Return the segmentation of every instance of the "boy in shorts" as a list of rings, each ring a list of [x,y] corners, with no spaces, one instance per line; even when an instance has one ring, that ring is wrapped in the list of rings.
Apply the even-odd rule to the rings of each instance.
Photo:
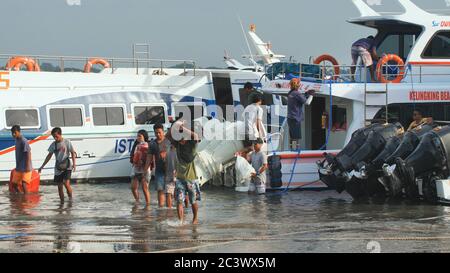
[[[52,129],[51,134],[55,140],[48,149],[49,154],[47,156],[44,162],[38,171],[40,173],[45,166],[50,160],[55,153],[55,159],[56,159],[54,171],[55,175],[54,177],[54,181],[58,186],[58,190],[61,203],[64,202],[64,195],[63,186],[66,190],[70,201],[72,199],[72,189],[70,184],[71,174],[75,171],[76,167],[76,153],[71,143],[68,139],[63,138],[61,128],[57,127]],[[72,158],[72,162],[70,161],[70,157]]]

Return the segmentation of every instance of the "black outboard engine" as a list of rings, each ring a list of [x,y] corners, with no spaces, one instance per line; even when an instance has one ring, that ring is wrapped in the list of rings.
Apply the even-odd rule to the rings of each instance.
[[[318,162],[320,180],[324,182],[329,188],[336,189],[340,194],[345,188],[345,180],[344,178],[336,176],[341,173],[337,170],[337,162],[343,158],[343,160],[350,158],[365,142],[368,136],[371,131],[377,128],[381,128],[383,126],[380,124],[371,124],[369,127],[361,128],[352,133],[352,136],[348,144],[335,156],[330,154],[324,153],[325,158],[322,162]]]
[[[385,159],[385,163],[382,167],[381,174],[383,175],[376,179],[380,182],[391,197],[398,197],[402,195],[402,184],[398,180],[395,173],[392,172],[392,169],[395,168],[396,159],[400,158],[403,159],[407,158],[418,146],[422,137],[436,127],[436,125],[425,124],[418,127],[405,133],[401,143],[395,151]]]
[[[346,187],[348,193],[355,199],[374,197],[386,197],[386,190],[383,184],[378,181],[378,178],[384,174],[381,168],[384,163],[386,158],[390,156],[399,146],[403,138],[404,134],[400,134],[389,139],[383,149],[372,161],[358,163],[358,168],[359,172],[352,177],[350,181],[347,182]]]
[[[345,182],[350,179],[346,175],[347,172],[356,168],[357,164],[363,161],[370,161],[382,150],[389,139],[399,134],[403,129],[399,122],[394,124],[374,124],[366,128],[357,130],[352,136],[351,140],[341,152],[334,157],[325,153],[325,160],[318,163],[319,169],[319,175],[321,180],[330,187],[335,189],[339,192],[342,192],[345,188]]]
[[[393,153],[394,153],[401,143],[403,139],[404,135],[405,134],[401,134],[399,135],[391,138],[386,144],[384,148],[372,161],[367,163],[363,162],[362,166],[363,166],[367,176],[371,175],[375,172],[380,170],[383,165],[386,161],[387,158]],[[360,170],[361,172],[361,167]]]
[[[407,132],[405,134],[402,141],[398,147],[390,156],[385,159],[385,163],[391,165],[395,163],[395,159],[399,157],[404,159],[415,150],[419,143],[422,136],[437,126],[434,125],[425,124]]]
[[[425,200],[435,203],[438,199],[436,189],[436,180],[449,178],[450,172],[449,173],[450,166],[450,125],[443,127],[438,127],[423,136],[422,140],[414,151],[404,160],[400,159],[396,159],[396,167],[394,171],[397,180],[396,183],[402,183],[407,197],[411,199],[417,199],[419,196],[419,187],[417,183],[418,179],[422,179],[422,192]]]

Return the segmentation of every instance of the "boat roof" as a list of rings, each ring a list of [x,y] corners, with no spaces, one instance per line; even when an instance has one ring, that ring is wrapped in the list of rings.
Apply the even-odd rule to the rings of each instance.
[[[443,14],[431,13],[420,8],[409,0],[397,0],[399,4],[404,8],[404,12],[378,12],[374,10],[362,0],[353,0],[353,4],[356,6],[360,13],[360,17],[358,17],[347,20],[350,23],[361,25],[374,28],[379,28],[391,25],[402,26],[400,25],[409,26],[420,26],[424,28],[431,26],[433,21],[450,21],[450,16],[447,14]]]

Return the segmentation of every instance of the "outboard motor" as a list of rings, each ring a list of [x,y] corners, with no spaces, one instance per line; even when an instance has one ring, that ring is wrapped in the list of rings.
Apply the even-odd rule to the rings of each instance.
[[[417,181],[422,179],[422,191],[424,199],[433,203],[437,201],[436,181],[440,179],[447,179],[450,174],[449,170],[450,168],[450,125],[443,127],[438,127],[423,136],[422,140],[414,151],[404,161],[400,158],[396,159],[396,167],[393,173],[396,175],[397,183],[401,183],[405,190],[406,196],[411,199],[417,199],[419,196],[419,187]]]
[[[425,124],[407,132],[405,134],[400,144],[396,150],[390,155],[385,159],[385,164],[381,168],[382,176],[378,177],[377,181],[383,185],[389,195],[393,197],[399,197],[402,193],[402,185],[398,183],[398,181],[395,176],[397,175],[391,171],[396,168],[395,164],[397,158],[405,159],[407,157],[414,151],[419,144],[422,137],[436,127],[436,125]]]
[[[336,189],[340,194],[345,188],[345,180],[337,175],[341,173],[337,169],[337,162],[348,159],[365,143],[370,132],[376,128],[380,128],[383,126],[380,124],[371,124],[369,127],[361,128],[352,133],[352,136],[348,144],[335,156],[330,154],[324,153],[325,158],[322,162],[318,162],[320,180],[324,182],[329,188]]]
[[[373,160],[368,163],[362,162],[357,164],[359,172],[355,172],[350,181],[347,182],[346,187],[348,193],[355,199],[365,198],[372,197],[385,197],[386,193],[385,187],[380,183],[379,184],[378,178],[383,175],[381,168],[387,157],[395,151],[400,144],[403,138],[404,134],[400,134],[389,139],[384,148]]]
[[[401,134],[399,135],[391,138],[386,144],[384,148],[371,162],[367,163],[363,162],[361,169],[360,167],[360,172],[365,172],[365,176],[369,176],[373,174],[375,172],[381,169],[382,165],[385,163],[387,158],[393,153],[394,153],[401,143],[405,134]]]
[[[330,187],[335,188],[338,192],[342,192],[346,187],[345,182],[349,181],[348,172],[356,168],[356,167],[359,162],[372,160],[384,147],[388,140],[403,131],[403,127],[398,123],[393,124],[374,124],[366,128],[357,130],[352,136],[351,140],[341,152],[335,157],[325,154],[325,160],[318,163],[319,169],[319,175],[321,180]]]
[[[437,126],[434,125],[425,124],[407,132],[405,134],[402,141],[398,147],[391,155],[386,158],[385,162],[390,165],[395,164],[395,159],[399,157],[404,159],[415,150],[419,143],[422,136],[423,136]]]

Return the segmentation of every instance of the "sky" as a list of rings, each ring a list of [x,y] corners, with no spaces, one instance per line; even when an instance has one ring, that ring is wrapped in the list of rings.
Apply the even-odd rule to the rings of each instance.
[[[132,57],[132,43],[150,43],[151,58],[164,59],[187,59],[196,61],[197,65],[204,67],[211,66],[223,67],[224,49],[235,59],[241,60],[241,56],[248,53],[238,17],[240,17],[246,31],[251,23],[256,24],[256,32],[264,42],[271,42],[274,53],[292,56],[298,61],[307,62],[310,56],[316,56],[326,53],[335,56],[341,64],[351,63],[349,53],[352,42],[359,38],[374,33],[371,29],[347,23],[347,19],[359,16],[359,12],[353,5],[351,0],[222,0],[44,0],[2,0],[0,36],[0,54],[91,56],[122,57]],[[420,8],[436,10],[450,10],[450,0],[413,0]],[[394,0],[366,0],[376,11],[402,11],[401,6]]]

